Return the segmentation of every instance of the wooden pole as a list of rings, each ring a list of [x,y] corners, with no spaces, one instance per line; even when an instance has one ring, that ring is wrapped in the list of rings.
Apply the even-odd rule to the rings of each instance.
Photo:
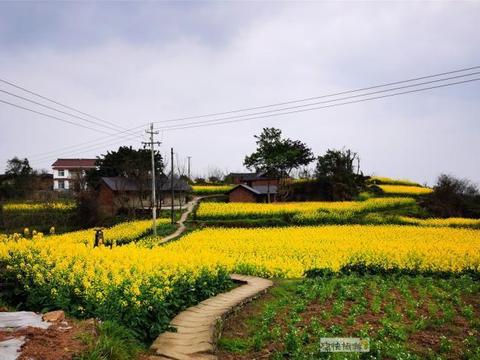
[[[175,223],[174,214],[174,162],[174,155],[173,148],[171,148],[171,223],[173,224]]]

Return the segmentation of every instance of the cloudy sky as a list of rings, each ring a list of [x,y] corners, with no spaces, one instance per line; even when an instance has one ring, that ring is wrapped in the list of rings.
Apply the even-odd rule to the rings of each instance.
[[[122,144],[137,146],[146,138],[124,129],[142,130],[146,123],[157,121],[164,155],[174,146],[179,162],[191,155],[193,174],[201,174],[215,168],[232,171],[241,170],[244,156],[255,149],[254,135],[267,126],[280,127],[286,136],[306,142],[318,155],[330,148],[350,148],[360,154],[364,173],[411,179],[431,184],[442,171],[480,182],[480,82],[476,82],[348,105],[213,126],[168,130],[166,126],[215,119],[211,117],[172,122],[166,120],[222,112],[318,96],[480,65],[480,2],[370,2],[136,2],[0,2],[0,78],[16,84],[96,117],[73,113],[93,122],[108,121],[104,127],[27,102],[1,91],[0,99],[95,129],[88,129],[0,103],[0,170],[12,156],[28,157],[36,168],[48,168],[57,157],[94,157]],[[1,89],[70,113],[74,112],[0,82]],[[244,114],[232,113],[219,118]]]

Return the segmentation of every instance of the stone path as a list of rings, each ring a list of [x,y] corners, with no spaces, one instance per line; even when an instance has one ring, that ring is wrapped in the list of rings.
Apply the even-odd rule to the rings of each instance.
[[[175,232],[163,238],[160,242],[162,244],[170,241],[181,235],[186,229],[186,227],[184,223],[195,207],[198,203],[201,198],[194,198],[193,200],[188,203],[187,203],[185,212],[183,212],[178,222],[177,223],[179,226]]]
[[[189,308],[176,316],[170,323],[172,327],[176,328],[177,332],[166,332],[160,335],[154,342],[151,347],[157,355],[151,356],[150,360],[182,360],[203,359],[216,360],[216,344],[221,334],[223,320],[229,314],[266,291],[274,283],[269,280],[257,277],[232,274],[231,279],[245,284],[227,292],[203,301],[197,305]]]
[[[196,205],[203,199],[218,196],[216,195],[208,195],[210,196],[205,196],[197,197],[193,198],[190,202],[186,204],[186,211],[182,213],[181,217],[177,223],[179,226],[175,232],[161,239],[160,244],[163,244],[175,239],[185,232],[187,228],[186,227],[184,223],[188,218],[188,217],[193,211]]]

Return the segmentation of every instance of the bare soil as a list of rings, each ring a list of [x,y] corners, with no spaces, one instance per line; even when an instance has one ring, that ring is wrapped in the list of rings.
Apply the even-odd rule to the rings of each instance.
[[[22,336],[24,336],[26,341],[21,350],[18,360],[68,360],[72,359],[74,355],[78,354],[87,349],[87,345],[80,340],[80,335],[88,333],[94,335],[95,330],[93,323],[82,321],[75,321],[67,318],[66,323],[53,324],[47,329],[42,329],[29,327],[15,331],[0,331],[0,341]]]

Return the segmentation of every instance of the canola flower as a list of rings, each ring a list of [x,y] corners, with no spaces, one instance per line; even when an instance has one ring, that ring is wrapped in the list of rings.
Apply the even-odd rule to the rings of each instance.
[[[137,221],[132,221],[124,222],[109,228],[100,228],[103,233],[105,243],[125,244],[140,238],[146,235],[150,232],[152,223],[151,220],[139,220]],[[22,234],[3,235],[3,240],[18,240],[21,238],[31,238],[35,240],[50,240],[55,241],[58,243],[80,243],[86,245],[94,245],[95,229],[89,229],[70,232],[56,235],[54,226],[50,230],[50,235],[45,235],[42,233],[35,230],[31,231],[27,228],[25,228]],[[170,219],[165,218],[157,219],[157,225],[167,224],[170,223]],[[0,240],[2,240],[2,235],[0,235]]]
[[[13,212],[14,211],[31,212],[47,210],[69,211],[75,208],[75,203],[55,202],[51,202],[49,203],[8,203],[3,205],[3,211],[9,211]]]
[[[227,192],[233,188],[233,186],[231,185],[194,185],[193,187],[192,185],[192,190],[193,194],[200,195],[221,194],[223,194]]]
[[[385,194],[390,195],[414,196],[419,195],[425,195],[431,193],[433,189],[425,187],[416,186],[398,185],[377,185]]]
[[[468,229],[440,228],[390,225],[372,226],[350,225],[348,226],[319,226],[251,229],[216,229],[212,228],[193,232],[181,240],[166,246],[164,250],[172,254],[183,253],[187,258],[201,257],[205,263],[224,265],[230,271],[270,277],[301,277],[307,270],[326,268],[336,271],[345,265],[363,264],[367,266],[376,266],[386,270],[394,268],[424,271],[444,272],[460,272],[465,270],[480,271],[480,231]]]
[[[451,217],[453,218],[437,218],[421,219],[409,217],[404,217],[399,217],[400,221],[408,224],[412,224],[421,226],[444,227],[442,226],[463,227],[480,227],[480,219]]]
[[[284,215],[294,215],[308,217],[316,216],[319,211],[323,211],[337,213],[369,212],[414,205],[416,201],[412,198],[398,198],[373,198],[363,201],[325,202],[311,202],[273,203],[269,204],[263,203],[202,203],[197,211],[196,216],[199,219],[221,219],[278,217]]]
[[[6,265],[6,272],[1,275],[15,276],[20,291],[28,296],[30,303],[43,307],[61,307],[75,315],[117,320],[141,333],[146,338],[152,338],[167,327],[170,319],[181,309],[223,290],[229,285],[227,273],[234,272],[269,277],[301,277],[307,270],[326,268],[336,271],[347,265],[363,264],[387,270],[394,268],[424,271],[460,272],[467,270],[480,272],[480,230],[439,227],[399,226],[392,225],[372,226],[350,225],[346,226],[319,226],[251,229],[211,229],[198,230],[173,243],[149,249],[132,242],[112,249],[102,246],[94,248],[89,240],[80,232],[48,236],[37,235],[30,239],[0,235],[0,261]],[[150,223],[141,221],[117,225],[105,231],[106,239],[134,238]]]
[[[223,290],[229,285],[228,275],[224,267],[206,263],[199,256],[191,260],[180,253],[164,252],[159,249],[147,249],[132,242],[123,246],[116,246],[111,249],[105,246],[93,247],[93,230],[87,230],[58,235],[46,236],[38,235],[30,239],[26,239],[17,234],[13,236],[0,235],[0,262],[6,265],[6,272],[0,274],[0,279],[4,276],[14,276],[22,293],[28,295],[30,304],[36,304],[40,307],[60,307],[77,316],[97,316],[104,319],[114,319],[134,329],[145,339],[150,339],[166,328],[171,317],[183,308]],[[120,224],[104,231],[106,241],[113,241],[125,243],[143,234],[150,228],[151,222],[147,220]]]
[[[372,176],[368,181],[373,184],[395,185],[415,186],[420,187],[421,185],[419,184],[406,179],[394,179],[386,177],[374,176]]]
[[[147,234],[151,229],[152,224],[151,220],[140,220],[138,221],[131,221],[122,223],[109,228],[103,229],[104,241],[108,243],[114,242],[118,244],[125,244],[141,237]],[[60,242],[80,243],[93,245],[95,232],[94,229],[89,229],[61,234],[48,236],[48,239]],[[157,219],[157,225],[166,224],[170,222],[170,220],[166,218],[161,219]]]

